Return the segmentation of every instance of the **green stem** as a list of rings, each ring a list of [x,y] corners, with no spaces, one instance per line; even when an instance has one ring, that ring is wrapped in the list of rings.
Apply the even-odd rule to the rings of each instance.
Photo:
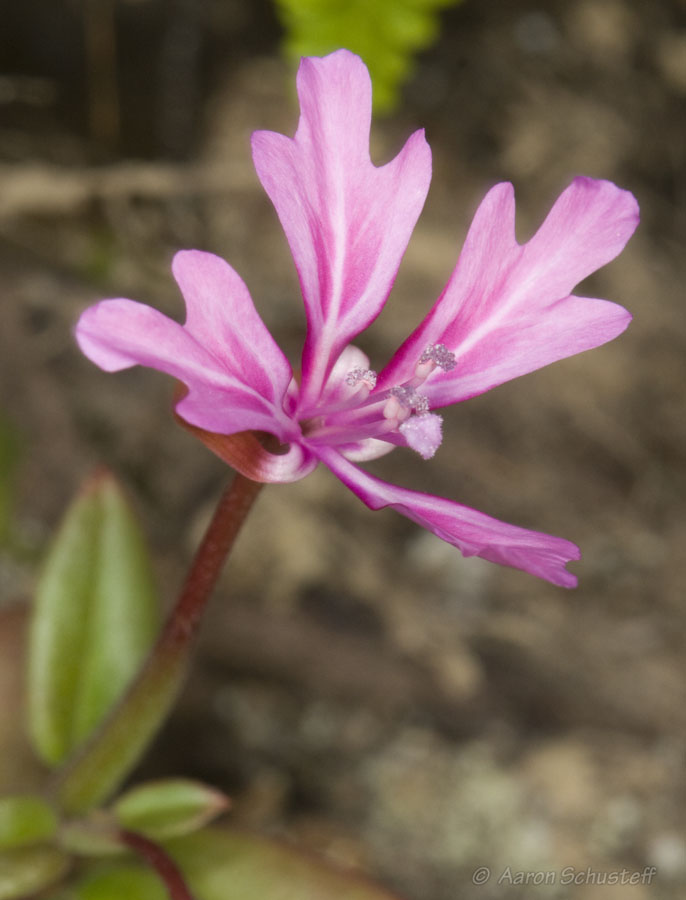
[[[78,814],[98,805],[110,796],[140,758],[164,721],[175,701],[185,678],[202,614],[229,551],[262,485],[237,473],[231,484],[223,494],[194,559],[180,595],[152,652],[125,694],[84,747],[57,773],[53,791],[56,800],[67,813]]]

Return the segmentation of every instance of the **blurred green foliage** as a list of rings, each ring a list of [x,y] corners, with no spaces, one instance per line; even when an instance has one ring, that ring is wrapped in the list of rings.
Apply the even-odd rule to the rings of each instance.
[[[219,791],[196,781],[170,778],[146,783],[130,789],[113,804],[112,811],[118,823],[125,828],[155,840],[166,839],[191,833],[201,828],[224,811],[229,803],[228,798]]]
[[[328,900],[398,900],[397,896],[359,877],[330,868],[313,858],[290,848],[247,834],[215,828],[209,828],[191,835],[165,842],[165,849],[179,866],[197,900]],[[70,886],[48,896],[45,900],[165,900],[168,895],[157,875],[141,863],[131,862],[130,859],[86,864]]]
[[[33,845],[53,837],[57,828],[57,817],[52,807],[40,797],[31,795],[16,795],[0,798],[0,849],[4,850]]]
[[[341,48],[346,48],[360,55],[369,68],[374,89],[374,109],[378,112],[391,111],[398,102],[399,88],[412,72],[414,54],[430,45],[436,38],[440,27],[439,10],[456,4],[460,0],[275,0],[279,16],[286,31],[285,48],[289,57],[297,61],[303,56],[322,56]]]
[[[58,882],[69,868],[69,858],[57,848],[48,846],[31,846],[8,851],[0,851],[0,900],[25,900],[30,897],[34,897],[36,893]]]
[[[62,762],[89,736],[117,700],[152,645],[159,624],[159,606],[147,550],[139,528],[115,479],[108,472],[100,472],[88,482],[68,511],[49,551],[37,589],[29,643],[29,725],[34,747],[44,761],[54,766]]]

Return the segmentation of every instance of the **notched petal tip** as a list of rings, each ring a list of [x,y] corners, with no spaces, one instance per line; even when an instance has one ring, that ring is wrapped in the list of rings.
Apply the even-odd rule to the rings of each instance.
[[[604,192],[608,198],[621,202],[626,208],[626,214],[635,218],[637,225],[640,218],[640,208],[637,200],[635,196],[630,190],[620,187],[613,182],[606,179],[598,179],[583,175],[573,177],[570,187],[582,188],[597,193]]]
[[[578,584],[578,577],[567,569],[568,564],[579,560],[581,556],[578,546],[566,539],[537,532],[528,532],[524,529],[517,529],[524,538],[523,542],[506,545],[490,544],[479,549],[476,555],[494,563],[518,568],[558,586],[568,589],[576,588]],[[515,526],[509,526],[514,532]],[[526,541],[527,535],[531,541]]]
[[[298,66],[297,77],[305,78],[314,71],[325,73],[327,78],[333,78],[342,75],[358,78],[371,88],[371,79],[366,65],[359,55],[345,48],[341,48],[323,56],[308,56],[302,57]]]
[[[564,218],[568,217],[567,226],[574,231],[588,229],[592,231],[593,249],[602,253],[595,268],[604,265],[619,254],[635,231],[640,221],[640,211],[637,199],[632,192],[604,179],[596,179],[586,176],[576,176],[551,211],[551,219],[555,220],[555,213],[558,206],[562,216],[558,224],[565,225]]]
[[[118,324],[126,318],[126,304],[132,304],[133,301],[112,299],[101,301],[83,311],[74,327],[74,336],[81,351],[89,360],[106,372],[116,372],[136,365],[139,361],[132,356],[115,348],[113,338],[116,334]]]

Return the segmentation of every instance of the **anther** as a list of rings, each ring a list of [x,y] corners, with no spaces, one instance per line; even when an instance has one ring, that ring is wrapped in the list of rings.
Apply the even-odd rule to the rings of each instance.
[[[346,384],[352,387],[362,383],[372,391],[376,385],[377,377],[377,373],[370,369],[364,369],[360,367],[354,367],[347,375],[345,379]]]
[[[423,415],[429,411],[429,402],[427,397],[415,391],[414,387],[406,386],[396,386],[391,389],[389,403],[387,406],[391,404],[391,400],[395,400],[398,405],[408,411],[414,410],[419,415]]]
[[[429,402],[428,398],[424,395],[415,393],[415,395],[413,404],[416,414],[422,416],[429,412]]]
[[[448,350],[443,343],[429,345],[423,352],[419,360],[420,364],[432,362],[441,368],[445,371],[449,371],[456,367],[456,358],[454,353]]]

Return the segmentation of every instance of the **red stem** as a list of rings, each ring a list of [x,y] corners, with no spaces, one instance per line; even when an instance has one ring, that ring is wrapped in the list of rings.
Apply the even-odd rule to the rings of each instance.
[[[195,635],[207,602],[219,576],[224,562],[262,485],[237,473],[232,482],[221,497],[211,522],[197,551],[178,600],[159,640],[159,645],[165,644],[171,646],[188,643]]]
[[[161,846],[140,834],[122,829],[119,834],[120,841],[128,847],[149,864],[157,873],[167,889],[170,900],[195,900],[190,891],[180,870],[176,864]]]

